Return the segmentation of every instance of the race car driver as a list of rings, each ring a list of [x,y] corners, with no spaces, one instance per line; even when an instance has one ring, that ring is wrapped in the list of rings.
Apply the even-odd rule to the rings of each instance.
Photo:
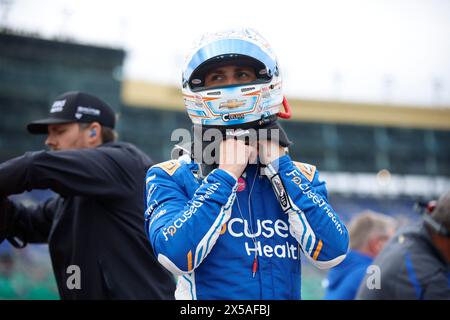
[[[194,125],[194,137],[192,145],[178,147],[185,152],[177,159],[155,165],[147,172],[146,183],[147,204],[145,214],[145,229],[160,263],[178,277],[176,299],[300,299],[300,249],[308,260],[321,269],[335,266],[345,258],[349,240],[346,228],[328,202],[325,183],[320,180],[316,166],[292,161],[286,151],[290,142],[277,120],[278,116],[289,117],[289,107],[282,93],[281,75],[276,58],[269,44],[253,29],[240,29],[204,35],[187,57],[183,71],[182,90],[187,111]],[[219,138],[211,139],[208,129],[220,134]],[[279,111],[283,104],[285,112]]]

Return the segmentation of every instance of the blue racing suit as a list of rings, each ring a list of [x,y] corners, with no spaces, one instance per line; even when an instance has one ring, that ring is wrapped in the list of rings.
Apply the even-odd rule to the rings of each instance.
[[[347,230],[327,201],[326,183],[319,181],[318,172],[314,166],[292,161],[287,154],[265,167],[250,164],[238,181],[227,171],[215,169],[202,180],[198,175],[199,165],[186,156],[155,165],[149,169],[146,179],[146,196],[145,227],[150,241],[160,263],[178,277],[175,298],[181,299],[300,299],[300,249],[313,264],[320,268],[331,268],[345,259],[349,239]]]

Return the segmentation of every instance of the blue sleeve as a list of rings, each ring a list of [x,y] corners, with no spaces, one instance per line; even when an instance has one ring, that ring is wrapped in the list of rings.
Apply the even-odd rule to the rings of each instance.
[[[145,226],[148,237],[160,263],[171,272],[178,275],[191,272],[198,266],[211,250],[220,234],[222,227],[230,218],[232,205],[235,199],[237,185],[236,180],[225,171],[218,169],[214,170],[207,176],[190,199],[182,187],[182,179],[175,180],[173,175],[183,172],[172,172],[156,165],[148,171],[146,181],[146,219]]]
[[[340,263],[345,257],[348,249],[349,239],[347,229],[331,206],[328,202],[326,187],[324,182],[319,181],[319,175],[315,167],[307,164],[293,162],[287,154],[267,166],[266,171],[284,212],[289,215],[289,220],[294,236],[299,243],[304,253],[314,265],[322,269],[330,268]]]

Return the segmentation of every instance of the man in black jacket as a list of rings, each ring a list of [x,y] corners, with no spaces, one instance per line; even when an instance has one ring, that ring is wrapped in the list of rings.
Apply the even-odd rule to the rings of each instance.
[[[172,299],[175,288],[173,278],[156,260],[146,238],[143,227],[144,179],[147,170],[152,164],[151,160],[141,151],[129,143],[115,142],[115,114],[108,105],[96,97],[80,92],[68,92],[57,98],[51,107],[49,118],[30,123],[27,127],[32,134],[47,134],[46,144],[52,151],[27,152],[22,156],[0,164],[0,243],[5,237],[17,245],[17,239],[24,243],[48,243],[53,267],[61,299]],[[28,190],[50,188],[59,195],[34,208],[28,208],[10,201],[7,196]]]

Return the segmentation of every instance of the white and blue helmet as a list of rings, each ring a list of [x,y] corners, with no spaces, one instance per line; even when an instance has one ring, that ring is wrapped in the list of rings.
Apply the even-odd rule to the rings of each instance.
[[[182,77],[182,91],[185,105],[188,113],[194,124],[210,126],[232,126],[246,124],[276,117],[283,102],[282,81],[278,63],[276,57],[267,41],[253,29],[239,29],[203,35],[185,60]],[[207,71],[232,61],[235,64],[254,68],[257,80],[249,83],[210,88],[204,88],[204,77]]]

